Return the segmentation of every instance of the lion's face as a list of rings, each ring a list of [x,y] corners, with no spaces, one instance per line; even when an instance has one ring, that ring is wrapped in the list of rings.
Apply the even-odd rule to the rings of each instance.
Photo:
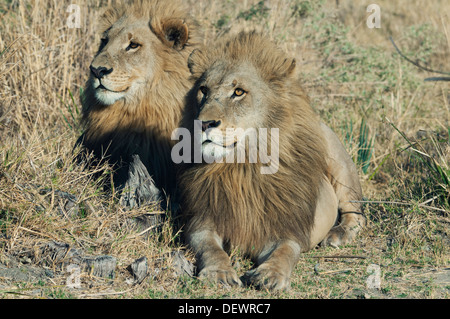
[[[129,24],[128,19],[121,19],[102,35],[101,45],[98,53],[94,59],[90,67],[91,73],[91,82],[92,88],[98,101],[105,105],[110,105],[121,99],[135,95],[137,91],[144,87],[147,82],[152,78],[154,67],[156,64],[153,43],[157,41],[156,37],[151,31],[146,20],[142,19]]]
[[[132,99],[142,95],[156,77],[164,71],[164,51],[169,50],[181,50],[188,39],[188,32],[187,25],[180,19],[168,19],[158,22],[158,25],[152,25],[148,18],[137,18],[132,15],[124,15],[103,33],[99,50],[90,67],[91,74],[89,83],[99,103],[105,105],[110,105],[121,99]]]
[[[245,61],[236,64],[232,64],[221,61],[217,61],[197,84],[198,88],[198,120],[202,121],[202,134],[201,138],[203,154],[207,157],[218,159],[225,157],[234,149],[239,146],[245,146],[245,138],[260,128],[265,127],[265,122],[268,106],[268,95],[270,91],[267,85],[261,78],[254,67],[249,63]]]

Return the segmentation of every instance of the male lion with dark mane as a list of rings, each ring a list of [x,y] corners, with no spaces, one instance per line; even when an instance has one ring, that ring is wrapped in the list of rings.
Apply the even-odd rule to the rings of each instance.
[[[168,195],[174,194],[175,172],[170,156],[170,151],[172,146],[171,133],[178,126],[185,95],[192,86],[189,81],[190,74],[187,65],[187,59],[194,48],[199,42],[198,25],[190,16],[180,1],[153,0],[149,1],[140,0],[127,2],[122,5],[107,9],[100,20],[101,45],[90,67],[90,77],[87,83],[83,98],[82,121],[86,130],[77,143],[82,145],[85,151],[93,153],[96,165],[106,159],[114,167],[113,182],[116,188],[124,188],[134,171],[132,165],[134,161],[142,162],[159,190],[163,190]]]
[[[265,37],[255,32],[244,33],[193,52],[189,60],[189,66],[196,83],[190,94],[192,99],[187,106],[184,120],[192,131],[194,120],[201,121],[201,129],[196,136],[200,141],[204,162],[189,165],[181,176],[182,210],[186,219],[186,240],[196,254],[200,276],[227,285],[243,285],[225,252],[231,248],[237,248],[256,261],[256,266],[241,278],[248,284],[275,290],[288,288],[290,275],[301,253],[310,250],[320,243],[338,246],[351,241],[365,222],[359,203],[362,196],[356,167],[335,134],[321,122],[313,110],[295,75],[296,61],[290,58]],[[245,150],[250,151],[250,141],[241,142],[248,137],[244,134],[252,128],[265,129],[257,132],[272,132],[271,128],[278,128],[278,138],[267,137],[267,145],[256,145],[259,150],[263,147],[279,153],[277,166],[273,173],[260,173],[267,161],[262,161],[262,151],[254,162],[247,158],[242,162],[228,161],[229,154],[234,154],[238,145],[244,145]],[[238,134],[228,135],[230,129]]]

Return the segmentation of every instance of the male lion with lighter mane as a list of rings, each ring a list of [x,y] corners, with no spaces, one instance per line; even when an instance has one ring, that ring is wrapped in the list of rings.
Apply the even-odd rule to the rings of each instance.
[[[130,166],[136,158],[144,164],[157,188],[169,195],[173,194],[175,185],[175,170],[170,155],[172,144],[171,133],[178,125],[186,94],[192,86],[189,80],[190,75],[187,63],[188,57],[200,40],[198,24],[191,18],[181,1],[173,0],[136,0],[106,9],[100,20],[101,45],[90,66],[90,77],[86,85],[83,100],[82,119],[85,131],[76,144],[82,144],[85,151],[93,153],[95,160],[90,166],[106,160],[114,167],[113,182],[115,188],[124,188],[134,171]]]
[[[365,223],[359,202],[362,197],[356,167],[335,134],[315,114],[295,74],[295,60],[289,57],[264,36],[254,32],[243,32],[230,39],[219,41],[203,49],[195,50],[189,59],[189,66],[196,83],[190,94],[192,100],[186,107],[185,123],[201,121],[199,136],[204,161],[187,167],[180,177],[183,213],[186,220],[186,240],[196,254],[200,277],[206,277],[218,283],[241,286],[242,282],[257,287],[278,290],[290,287],[290,275],[301,253],[310,250],[320,243],[336,246],[350,242]],[[261,153],[256,161],[232,162],[222,160],[240,144],[249,149],[249,141],[241,143],[246,137],[245,132],[252,128],[279,129],[278,141],[267,137],[267,145],[257,145],[258,148],[265,147],[279,150],[278,168],[271,174],[262,174],[261,168],[268,162],[261,161]],[[256,261],[256,267],[240,278],[232,266],[226,250],[237,248]],[[230,129],[243,128],[231,138],[225,132]]]

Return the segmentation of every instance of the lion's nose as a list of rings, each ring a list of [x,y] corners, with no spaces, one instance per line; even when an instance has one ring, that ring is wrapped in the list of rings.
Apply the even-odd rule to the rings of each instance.
[[[104,67],[100,67],[96,68],[91,65],[90,68],[90,69],[92,73],[96,78],[101,79],[105,76],[113,72],[113,68],[109,69],[108,69]]]
[[[202,131],[205,131],[211,128],[216,128],[221,125],[221,121],[217,121],[213,120],[211,121],[202,121]]]

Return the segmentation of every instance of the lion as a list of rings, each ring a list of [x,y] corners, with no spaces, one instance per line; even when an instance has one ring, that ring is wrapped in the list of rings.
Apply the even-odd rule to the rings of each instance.
[[[185,222],[185,234],[187,243],[196,254],[200,279],[204,277],[227,286],[247,285],[276,290],[289,289],[290,275],[300,255],[321,243],[335,246],[350,243],[364,224],[360,202],[362,194],[356,167],[333,131],[322,123],[311,107],[295,73],[296,63],[263,35],[254,31],[240,33],[235,36],[193,51],[188,62],[195,84],[190,93],[184,115],[184,124],[193,134],[193,144],[197,138],[204,160],[187,165],[179,178],[181,197],[181,208]],[[271,132],[265,143],[254,145],[259,151],[263,148],[270,150],[274,162],[274,150],[278,152],[277,164],[272,173],[261,173],[267,162],[263,151],[253,161],[248,157],[236,162],[239,144],[248,155],[251,147],[248,132],[259,128],[259,138],[265,132]],[[255,261],[255,267],[239,278],[232,265],[227,252],[236,248]],[[200,121],[200,130],[195,130],[194,121]],[[276,132],[271,128],[278,128],[277,139],[272,138]]]
[[[140,0],[107,9],[101,17],[100,22],[101,45],[90,66],[90,76],[87,82],[82,101],[82,120],[84,132],[76,144],[82,144],[83,154],[93,153],[94,159],[90,165],[107,162],[114,167],[112,182],[116,189],[124,188],[130,178],[133,161],[142,162],[153,180],[157,188],[169,196],[174,193],[175,183],[175,169],[170,157],[170,151],[172,146],[171,133],[178,125],[186,94],[192,86],[189,80],[190,73],[186,63],[191,52],[200,42],[200,31],[198,23],[191,17],[180,0],[160,0],[148,1]]]

